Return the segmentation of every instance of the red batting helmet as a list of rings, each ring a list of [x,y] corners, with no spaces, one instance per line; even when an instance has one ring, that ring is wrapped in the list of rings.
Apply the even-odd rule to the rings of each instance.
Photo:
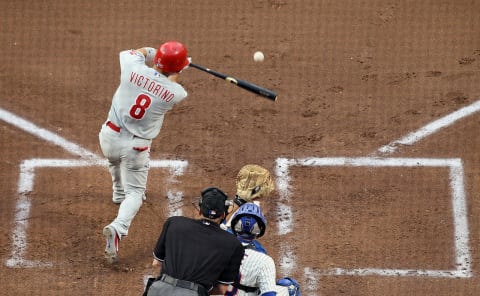
[[[154,64],[160,69],[164,72],[171,73],[177,73],[184,69],[189,63],[187,56],[187,51],[185,47],[182,43],[175,41],[169,41],[162,44],[159,48],[154,58]]]

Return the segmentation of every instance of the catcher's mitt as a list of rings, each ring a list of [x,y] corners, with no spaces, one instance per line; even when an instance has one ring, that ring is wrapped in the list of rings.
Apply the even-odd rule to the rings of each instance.
[[[245,200],[247,202],[251,202],[257,198],[261,198],[270,194],[275,188],[274,183],[269,171],[261,166],[252,164],[248,164],[241,168],[237,176],[236,183],[237,190],[236,194],[238,198]]]

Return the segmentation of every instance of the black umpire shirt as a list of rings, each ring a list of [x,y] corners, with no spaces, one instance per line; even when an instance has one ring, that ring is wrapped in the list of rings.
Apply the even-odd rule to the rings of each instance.
[[[175,216],[167,219],[165,223],[161,234],[154,249],[154,258],[162,262],[162,272],[175,278],[192,282],[203,285],[206,289],[210,289],[217,282],[224,284],[232,284],[239,271],[240,265],[244,255],[244,248],[234,235],[220,228],[218,224],[205,220],[197,220],[180,216]]]

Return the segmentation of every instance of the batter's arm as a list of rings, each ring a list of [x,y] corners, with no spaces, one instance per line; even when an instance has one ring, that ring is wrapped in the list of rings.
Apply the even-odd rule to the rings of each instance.
[[[144,47],[137,49],[137,50],[145,56],[145,64],[152,68],[153,65],[153,61],[157,51],[155,48],[149,47]]]

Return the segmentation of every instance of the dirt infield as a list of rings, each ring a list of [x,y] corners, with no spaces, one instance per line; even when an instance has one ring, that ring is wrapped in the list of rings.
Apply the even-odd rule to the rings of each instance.
[[[1,1],[0,68],[0,172],[1,176],[0,295],[141,295],[150,267],[152,250],[164,220],[174,214],[193,215],[191,201],[205,186],[218,186],[233,196],[236,172],[247,162],[266,166],[276,177],[277,190],[265,206],[269,223],[266,235],[261,240],[277,263],[277,277],[292,276],[300,281],[303,295],[449,295],[478,295],[480,263],[480,142],[479,138],[480,58],[480,3],[472,0],[332,1],[249,0],[245,1],[108,1]],[[133,223],[127,238],[121,242],[119,264],[112,266],[104,262],[102,229],[115,215],[118,207],[112,203],[109,171],[96,160],[102,160],[97,134],[107,114],[119,77],[118,53],[125,49],[157,45],[172,38],[185,43],[194,62],[279,92],[275,103],[195,69],[186,69],[180,78],[190,96],[167,115],[161,134],[153,143],[147,199]],[[264,63],[253,62],[253,53],[260,49],[265,55]]]

